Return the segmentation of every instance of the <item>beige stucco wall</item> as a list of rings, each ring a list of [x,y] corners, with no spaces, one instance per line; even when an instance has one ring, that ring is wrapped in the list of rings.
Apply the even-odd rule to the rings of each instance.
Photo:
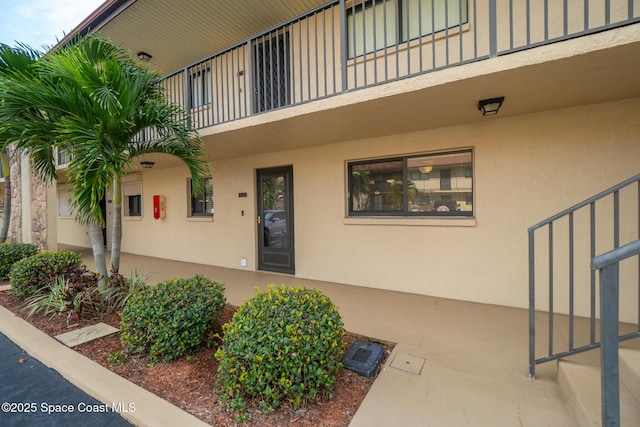
[[[294,181],[296,275],[300,277],[501,305],[524,307],[528,305],[527,227],[640,172],[640,98],[630,100],[505,118],[488,119],[480,123],[233,159],[213,163],[215,214],[213,220],[187,218],[187,168],[153,169],[143,173],[143,218],[124,220],[122,249],[126,252],[240,269],[240,258],[248,259],[248,270],[256,270],[256,233],[255,170],[293,164]],[[352,160],[473,147],[476,218],[470,219],[356,219],[346,217],[346,163]],[[86,238],[83,230],[66,219],[58,219],[60,243],[79,244]],[[155,193],[166,196],[166,219],[153,220],[152,197]],[[631,220],[623,226],[622,244],[638,237],[637,224]],[[622,318],[630,321],[633,316],[633,298],[623,299]],[[558,307],[567,294],[559,284]],[[633,286],[623,283],[623,292],[637,293]],[[539,296],[540,308],[544,309],[546,295],[544,290]],[[583,249],[587,245],[578,238],[577,246]],[[567,272],[558,268],[559,281]],[[598,250],[612,249],[605,242]],[[247,198],[238,197],[243,192],[249,193]],[[587,297],[579,292],[578,299]]]

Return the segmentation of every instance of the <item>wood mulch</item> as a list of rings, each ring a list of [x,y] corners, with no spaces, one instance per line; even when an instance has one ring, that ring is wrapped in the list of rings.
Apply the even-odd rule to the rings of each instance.
[[[218,395],[214,392],[218,363],[214,357],[215,349],[205,346],[188,357],[169,363],[160,362],[151,367],[147,366],[146,358],[128,356],[123,364],[112,364],[108,356],[122,350],[118,333],[75,347],[75,350],[121,376],[181,408],[207,423],[214,426],[236,425],[235,416],[231,414],[220,404]],[[306,402],[298,411],[284,406],[270,415],[264,415],[256,408],[250,409],[250,420],[243,425],[254,426],[288,426],[331,427],[348,425],[374,381],[342,368],[339,372],[331,400],[322,399]],[[51,336],[100,322],[119,327],[120,317],[115,313],[96,318],[75,320],[69,325],[65,314],[53,317],[37,315],[27,319],[21,308],[23,300],[9,295],[5,292],[0,292],[0,304]],[[224,310],[222,323],[228,322],[236,308],[229,305]],[[355,341],[364,338],[351,334],[345,334],[346,349]],[[393,348],[393,344],[384,344],[387,356]]]

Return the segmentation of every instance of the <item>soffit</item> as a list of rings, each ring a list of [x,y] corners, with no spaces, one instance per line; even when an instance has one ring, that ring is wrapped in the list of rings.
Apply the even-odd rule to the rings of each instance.
[[[130,51],[134,54],[142,50],[152,55],[149,67],[165,75],[245,40],[322,5],[326,4],[328,0],[208,0],[135,0],[109,18],[106,22],[92,30]]]

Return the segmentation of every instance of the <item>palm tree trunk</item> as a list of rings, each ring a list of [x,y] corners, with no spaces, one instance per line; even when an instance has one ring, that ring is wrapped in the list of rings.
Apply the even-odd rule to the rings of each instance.
[[[4,207],[2,221],[0,225],[0,243],[6,242],[10,223],[11,209],[11,185],[9,160],[8,147],[5,151],[0,150],[0,154],[2,166],[2,171],[4,178],[4,201],[3,199]]]
[[[102,226],[97,222],[91,222],[89,225],[89,231],[93,254],[96,272],[100,275],[98,285],[99,290],[103,290],[106,288],[108,275],[105,256]]]
[[[111,269],[114,274],[118,274],[119,270],[121,248],[122,232],[122,191],[121,178],[118,174],[114,179],[113,200],[113,224],[111,246]]]

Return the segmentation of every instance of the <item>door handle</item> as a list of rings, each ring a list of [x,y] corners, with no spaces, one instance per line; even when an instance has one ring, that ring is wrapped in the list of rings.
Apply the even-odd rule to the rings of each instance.
[[[257,223],[260,224],[262,223],[262,219],[261,216],[258,216],[257,219]]]

